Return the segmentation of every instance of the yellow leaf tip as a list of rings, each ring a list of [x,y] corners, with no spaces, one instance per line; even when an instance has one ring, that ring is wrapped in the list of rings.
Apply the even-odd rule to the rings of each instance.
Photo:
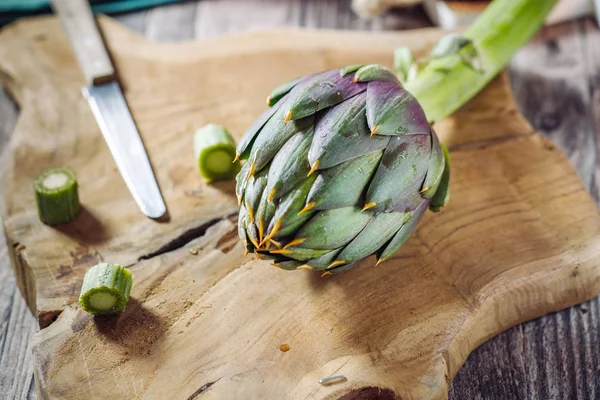
[[[337,260],[333,262],[326,268],[329,269],[333,268],[340,265],[348,264],[347,263],[347,261],[343,260]]]
[[[299,215],[303,214],[303,213],[311,210],[315,207],[316,203],[317,202],[310,202],[297,214]]]
[[[377,124],[371,129],[370,136],[371,136],[375,135],[379,129],[380,125],[378,124]]]
[[[378,204],[376,202],[372,202],[364,205],[363,209],[361,211],[363,212],[373,208]]]
[[[275,254],[288,255],[292,253],[292,251],[285,249],[274,249],[276,250],[271,250],[270,253]]]
[[[255,164],[254,160],[251,164],[251,166],[248,175],[246,179],[246,182],[253,176],[256,171]]]
[[[291,241],[284,246],[283,249],[287,249],[290,247],[301,244],[307,240],[307,238],[298,238]]]
[[[318,166],[319,166],[320,160],[316,160],[313,165],[312,165],[310,170],[307,175],[308,178],[313,172],[317,170]]]
[[[274,198],[276,193],[276,189],[274,186],[269,193],[267,200],[271,203]]]

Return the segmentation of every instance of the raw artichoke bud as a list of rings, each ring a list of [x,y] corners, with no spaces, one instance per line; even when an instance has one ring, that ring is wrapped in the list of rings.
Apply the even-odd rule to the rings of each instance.
[[[313,269],[336,273],[350,269],[361,260],[376,253],[380,262],[392,256],[406,241],[434,199],[436,210],[445,204],[449,179],[449,171],[442,147],[417,100],[403,88],[393,72],[379,65],[352,65],[338,70],[330,70],[295,80],[280,86],[269,95],[268,104],[272,107],[250,126],[238,144],[236,154],[247,160],[237,177],[236,193],[240,201],[238,233],[248,250],[286,270]],[[436,195],[443,187],[444,195]]]
[[[483,72],[480,58],[472,40],[467,37],[452,33],[441,38],[433,48],[430,54],[430,60],[443,60],[446,62],[440,64],[439,69],[451,69],[455,61],[449,56],[458,56],[458,60],[478,72]]]

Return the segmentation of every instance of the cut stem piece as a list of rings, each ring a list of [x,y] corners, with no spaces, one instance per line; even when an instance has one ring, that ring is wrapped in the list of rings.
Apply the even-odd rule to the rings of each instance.
[[[34,187],[37,207],[39,216],[42,222],[49,225],[56,225],[66,223],[72,221],[78,213],[80,209],[77,180],[74,171],[67,167],[45,170],[34,182]]]
[[[122,312],[126,307],[133,281],[133,277],[130,271],[118,264],[106,263],[100,263],[89,269],[85,274],[79,300],[83,309],[87,312],[93,315],[108,314],[117,314]]]
[[[229,131],[223,127],[215,124],[209,124],[197,130],[194,137],[194,148],[195,156],[200,173],[204,180],[208,183],[216,181],[233,179],[240,169],[240,164],[238,160],[234,161],[236,157],[235,141]]]

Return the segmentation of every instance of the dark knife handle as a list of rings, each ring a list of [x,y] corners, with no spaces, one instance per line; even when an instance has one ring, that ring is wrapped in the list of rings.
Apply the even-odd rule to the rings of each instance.
[[[92,85],[104,83],[115,78],[115,71],[107,51],[105,45],[89,4],[87,0],[52,0],[52,7],[57,14],[66,31],[78,62],[86,80],[86,84]]]

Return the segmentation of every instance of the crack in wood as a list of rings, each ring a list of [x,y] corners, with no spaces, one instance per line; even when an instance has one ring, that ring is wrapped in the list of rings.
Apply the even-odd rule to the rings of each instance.
[[[393,392],[390,388],[372,387],[364,387],[353,391],[342,396],[337,400],[367,400],[371,399],[384,400],[400,400],[402,399]]]
[[[218,378],[217,380],[210,382],[207,383],[203,385],[198,389],[190,396],[186,399],[188,400],[192,400],[194,399],[201,394],[206,391],[221,379],[222,378]]]
[[[163,254],[171,252],[181,248],[190,242],[205,235],[206,231],[213,226],[224,220],[231,219],[237,217],[238,213],[237,212],[218,218],[212,219],[201,225],[190,229],[166,243],[157,250],[153,252],[143,255],[138,258],[138,261],[147,260]]]
[[[50,311],[43,311],[39,313],[38,314],[38,321],[40,329],[41,330],[45,329],[46,328],[56,321],[60,315],[65,310],[54,310]]]

